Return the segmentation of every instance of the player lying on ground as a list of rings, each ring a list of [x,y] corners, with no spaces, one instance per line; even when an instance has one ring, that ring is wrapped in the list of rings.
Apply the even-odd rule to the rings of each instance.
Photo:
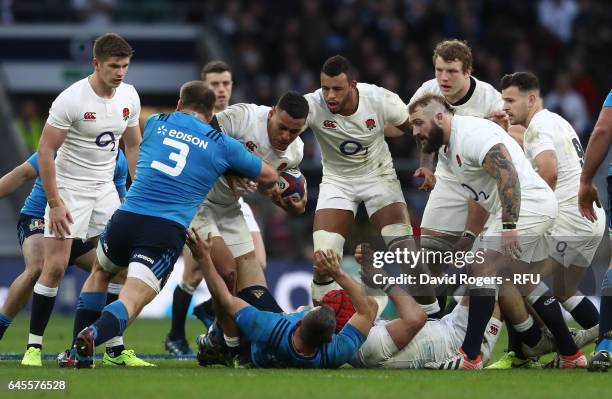
[[[336,323],[333,310],[327,306],[318,306],[310,310],[291,314],[281,314],[258,310],[243,300],[232,295],[223,280],[217,272],[210,256],[212,241],[210,236],[205,240],[200,238],[196,231],[191,229],[188,233],[187,243],[203,269],[204,277],[213,297],[221,309],[231,316],[243,338],[251,343],[251,362],[256,367],[265,368],[284,367],[307,368],[336,368],[348,362],[363,343],[376,316],[377,306],[375,301],[363,295],[361,286],[341,269],[339,256],[330,250],[326,252],[320,251],[315,252],[315,267],[317,271],[334,277],[335,281],[347,291],[355,307],[356,312],[338,334],[334,334]],[[233,329],[226,318],[219,318],[225,333]]]
[[[214,94],[202,81],[192,81],[182,85],[176,112],[152,115],[147,121],[135,180],[126,197],[126,201],[113,216],[107,226],[97,249],[97,260],[89,277],[83,287],[83,292],[103,292],[112,276],[128,267],[128,277],[118,300],[105,307],[97,319],[78,310],[76,318],[85,328],[76,336],[75,345],[77,351],[77,367],[93,367],[94,348],[127,327],[159,292],[171,271],[185,243],[185,232],[197,209],[219,177],[229,171],[257,181],[262,192],[267,193],[276,183],[278,175],[274,169],[250,153],[241,143],[223,134],[208,124],[212,117],[212,110],[215,99]]]

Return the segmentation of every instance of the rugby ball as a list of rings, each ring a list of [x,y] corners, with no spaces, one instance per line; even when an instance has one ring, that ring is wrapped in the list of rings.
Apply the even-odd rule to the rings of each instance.
[[[296,169],[288,170],[280,172],[279,177],[277,184],[280,190],[281,196],[283,198],[293,198],[302,199],[305,194],[306,190],[306,181],[304,177],[300,171]]]

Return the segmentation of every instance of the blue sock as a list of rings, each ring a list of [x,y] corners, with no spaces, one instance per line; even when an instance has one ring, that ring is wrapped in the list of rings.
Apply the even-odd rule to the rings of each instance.
[[[5,332],[8,328],[12,322],[13,319],[8,317],[1,313],[0,314],[0,338],[1,340]]]
[[[91,326],[94,330],[94,338],[96,346],[103,343],[116,336],[122,335],[123,332],[127,326],[128,318],[128,313],[124,304],[119,300],[118,300],[104,307],[101,317]]]
[[[106,302],[106,292],[81,292],[78,300],[73,329],[73,342],[77,334],[85,328],[97,320],[100,316]]]
[[[612,269],[608,269],[602,283],[600,311],[599,338],[598,343],[595,351],[604,350],[612,351]]]

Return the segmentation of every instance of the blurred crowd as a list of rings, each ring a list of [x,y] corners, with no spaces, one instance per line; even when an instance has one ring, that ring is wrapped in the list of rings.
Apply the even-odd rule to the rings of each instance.
[[[216,33],[228,56],[234,75],[234,102],[245,101],[271,105],[282,92],[290,89],[305,93],[318,88],[318,72],[322,63],[328,56],[339,53],[348,56],[359,70],[359,80],[380,85],[398,93],[407,102],[421,83],[433,77],[432,52],[436,43],[446,38],[460,38],[468,41],[475,57],[473,75],[498,87],[504,73],[523,70],[535,72],[540,78],[546,107],[565,116],[572,123],[585,145],[605,95],[612,86],[612,8],[609,0],[537,0],[531,1],[477,0],[210,0],[203,2],[192,0],[0,0],[1,21],[5,24],[24,22],[78,22],[93,24],[159,22],[203,24]],[[295,254],[296,237],[309,237],[319,174],[311,177],[311,202],[307,222],[288,224],[285,215],[269,208],[261,210],[267,240],[276,242],[271,256]],[[19,123],[27,142],[36,145],[32,137],[39,128],[30,103],[20,104]],[[389,141],[395,160],[410,158],[414,152],[414,140],[408,136]],[[319,155],[311,135],[306,134],[306,160],[316,164]],[[410,204],[416,225],[425,196]],[[407,187],[414,186],[409,172],[401,171],[400,178]]]

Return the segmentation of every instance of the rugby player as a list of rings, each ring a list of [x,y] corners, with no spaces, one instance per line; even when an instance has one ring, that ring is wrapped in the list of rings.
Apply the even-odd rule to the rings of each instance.
[[[604,102],[603,106],[588,144],[580,179],[579,196],[579,208],[582,215],[593,222],[597,219],[597,212],[593,207],[594,201],[599,209],[601,205],[593,180],[598,168],[606,157],[612,141],[612,89]],[[590,360],[588,368],[591,371],[605,371],[612,367],[611,355],[612,351],[612,263],[607,271],[602,284],[600,311],[599,334],[594,356]],[[608,183],[608,197],[612,197],[612,180],[609,172]],[[612,215],[612,209],[608,208],[608,216]]]
[[[160,291],[184,245],[186,229],[206,195],[220,176],[230,170],[248,178],[258,180],[260,191],[267,193],[276,183],[278,176],[275,170],[250,153],[242,144],[209,125],[215,99],[214,94],[202,81],[191,81],[182,85],[176,112],[151,115],[147,121],[136,177],[126,197],[126,201],[113,216],[106,227],[97,249],[97,259],[82,291],[102,292],[105,288],[111,276],[124,269],[128,268],[128,277],[117,301],[106,306],[99,318],[77,335],[75,343],[78,368],[94,367],[93,356],[95,347],[121,332]]]
[[[549,111],[543,107],[538,77],[525,71],[503,76],[501,83],[504,110],[508,115],[510,123],[523,126],[527,129],[522,140],[525,154],[535,169],[554,191],[559,205],[559,213],[547,237],[552,272],[555,277],[555,296],[583,329],[591,331],[593,341],[597,333],[599,314],[593,303],[577,291],[583,275],[590,264],[601,241],[605,228],[605,213],[600,207],[596,211],[597,219],[594,223],[585,219],[580,215],[578,207],[578,191],[584,155],[578,136],[570,124],[558,114]]]
[[[240,298],[233,296],[213,264],[210,255],[212,241],[210,233],[206,240],[202,239],[194,229],[190,229],[187,242],[194,256],[200,263],[204,272],[204,276],[215,302],[232,317],[241,334],[251,345],[251,361],[254,366],[260,368],[278,368],[283,367],[306,368],[336,368],[348,362],[366,339],[377,312],[377,306],[375,301],[363,295],[361,286],[343,271],[340,265],[340,257],[331,250],[315,252],[315,270],[333,277],[338,284],[347,291],[355,308],[356,312],[338,334],[334,334],[336,323],[334,311],[329,306],[317,306],[309,310],[290,314],[276,313],[260,310]],[[233,328],[227,320],[220,320],[224,332]]]
[[[390,251],[400,247],[417,250],[412,238],[412,230],[405,200],[384,135],[385,125],[393,126],[403,132],[410,130],[407,108],[397,94],[371,84],[357,83],[353,67],[345,57],[337,55],[325,60],[320,73],[321,89],[306,95],[309,105],[307,124],[312,130],[321,148],[323,169],[323,177],[320,185],[313,227],[313,243],[315,251],[331,249],[342,258],[344,243],[350,232],[358,206],[363,202],[371,222],[381,234]],[[316,305],[326,293],[338,287],[331,277],[313,273],[312,298]],[[436,314],[439,309],[433,290],[429,285],[417,299],[427,314]],[[419,265],[412,272],[428,273],[425,265]],[[433,185],[431,171],[426,170],[426,184]]]
[[[40,353],[44,332],[53,309],[58,288],[68,264],[73,240],[95,239],[102,231],[107,221],[120,203],[113,181],[115,161],[120,139],[124,137],[125,151],[130,173],[133,178],[141,138],[139,125],[140,103],[139,98],[133,86],[123,83],[133,51],[129,44],[117,34],[109,33],[96,38],[93,48],[93,74],[75,83],[61,93],[52,104],[47,121],[43,129],[38,151],[39,161],[39,173],[47,198],[44,228],[44,261],[41,275],[34,286],[28,343],[22,365],[40,365]],[[79,298],[89,306],[104,306],[105,289],[97,298]]]
[[[433,153],[446,146],[448,166],[463,187],[471,193],[474,200],[491,214],[490,224],[478,247],[485,251],[485,262],[481,265],[473,264],[471,270],[475,276],[495,276],[498,268],[506,266],[520,267],[529,271],[529,265],[544,260],[547,256],[542,250],[545,233],[553,223],[557,213],[557,201],[553,191],[533,169],[518,144],[498,125],[485,119],[455,115],[444,97],[428,94],[412,102],[409,109],[414,136],[423,143],[423,151]],[[487,323],[493,313],[497,283],[470,286],[469,321],[463,343],[456,355],[448,359],[449,364],[461,360],[458,368],[478,369],[483,367],[480,346]],[[559,305],[554,297],[547,296],[531,284],[525,284],[522,288],[529,301],[554,335],[565,367],[583,367],[587,364],[584,355],[576,346],[563,319]],[[530,335],[537,346],[539,335]]]
[[[173,299],[171,329],[165,339],[165,346],[168,351],[178,356],[192,355],[185,333],[185,321],[193,293],[203,278],[200,269],[187,250],[183,252],[184,268],[182,279],[174,290]],[[201,71],[201,78],[215,94],[214,114],[224,111],[228,107],[232,94],[233,84],[231,71],[228,65],[223,61],[215,60],[206,64]],[[263,239],[258,225],[250,206],[240,197],[238,201],[253,242],[255,258],[264,271],[266,266],[266,254]],[[210,299],[194,307],[193,311],[194,315],[204,322],[208,327],[214,318],[211,299]],[[226,250],[216,248],[212,252],[213,260],[217,266],[235,270],[236,266]],[[241,133],[245,133],[251,131],[247,129]],[[245,145],[249,141],[242,141]]]

